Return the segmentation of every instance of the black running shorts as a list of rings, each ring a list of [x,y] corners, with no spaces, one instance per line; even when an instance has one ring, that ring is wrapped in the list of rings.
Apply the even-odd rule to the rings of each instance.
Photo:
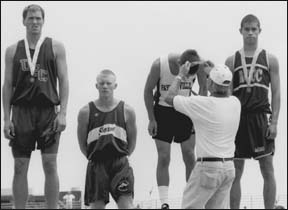
[[[187,116],[177,111],[172,107],[167,107],[159,105],[155,105],[154,108],[154,114],[156,119],[157,125],[157,135],[152,138],[155,139],[163,141],[168,143],[172,143],[173,139],[175,143],[181,143],[189,139],[191,135],[191,134],[195,134],[194,128],[191,119]]]

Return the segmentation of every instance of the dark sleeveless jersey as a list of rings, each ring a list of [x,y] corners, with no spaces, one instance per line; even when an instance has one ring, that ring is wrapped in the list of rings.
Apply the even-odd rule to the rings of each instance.
[[[32,79],[31,75],[26,54],[24,40],[18,41],[17,47],[13,61],[13,84],[14,92],[12,98],[12,105],[23,104],[30,104],[55,105],[59,105],[60,102],[57,91],[57,71],[56,60],[53,52],[52,45],[52,38],[45,38],[41,46],[36,65],[35,71]],[[30,49],[31,57],[35,53]]]
[[[240,100],[242,107],[242,113],[253,112],[262,112],[271,113],[269,101],[268,96],[270,80],[270,71],[268,62],[267,53],[264,49],[259,54],[258,58],[256,62],[255,69],[250,86],[252,92],[247,92],[247,84],[245,80],[244,75],[241,59],[241,56],[239,51],[236,52],[234,58],[234,67],[233,72],[234,70],[233,81],[233,94]],[[249,73],[253,57],[245,57],[248,73]]]
[[[116,157],[128,155],[128,147],[127,138],[126,125],[124,115],[124,102],[120,101],[116,108],[109,112],[102,112],[95,106],[94,102],[89,102],[89,111],[90,109],[89,118],[87,144],[88,149],[87,154],[87,158],[90,160],[103,160],[112,159]]]

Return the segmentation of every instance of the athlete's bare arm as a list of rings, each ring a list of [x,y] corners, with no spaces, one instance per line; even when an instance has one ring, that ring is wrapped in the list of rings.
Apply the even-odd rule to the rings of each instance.
[[[88,132],[89,114],[89,106],[87,105],[80,109],[78,116],[78,120],[77,133],[79,146],[81,151],[84,155],[86,158],[87,156],[87,140]]]
[[[129,156],[132,154],[136,146],[137,133],[136,118],[135,112],[133,108],[130,106],[126,104],[124,106],[124,111],[126,126],[127,136],[128,148]]]
[[[9,139],[13,139],[15,135],[14,126],[10,118],[11,108],[11,101],[13,93],[13,59],[16,51],[17,45],[17,43],[6,49],[5,58],[5,71],[4,82],[2,90],[3,109],[4,119],[4,134],[5,138]]]
[[[151,136],[155,136],[157,133],[157,125],[154,114],[153,107],[154,101],[153,94],[153,90],[156,86],[160,78],[160,58],[156,60],[152,64],[150,72],[147,78],[144,91],[144,99],[146,108],[148,115],[149,120],[148,131]]]
[[[199,90],[198,94],[203,96],[207,96],[208,92],[207,85],[207,74],[203,71],[205,70],[200,70],[200,68],[197,72],[197,78],[199,86]]]
[[[234,56],[233,55],[229,57],[228,57],[225,62],[225,65],[229,67],[230,71],[231,71],[233,76],[234,76],[234,71],[233,67],[234,69],[233,62]],[[233,82],[232,82],[231,81],[230,88],[230,92],[233,93]],[[233,78],[232,80],[233,81]]]
[[[268,138],[274,139],[276,137],[277,133],[277,126],[280,108],[281,99],[280,96],[280,81],[279,68],[279,64],[277,59],[274,55],[270,54],[268,54],[269,64],[270,69],[271,87],[271,96],[272,102],[271,100],[272,114],[271,124],[269,127],[268,134]]]
[[[147,78],[144,91],[144,99],[146,108],[148,113],[148,117],[150,121],[153,120],[155,120],[155,118],[153,110],[153,105],[154,101],[153,96],[153,90],[156,86],[160,78],[160,59],[158,59],[154,61],[151,67],[150,72]]]
[[[57,131],[61,131],[60,132],[64,130],[66,126],[66,113],[68,100],[69,90],[68,73],[67,69],[66,54],[65,49],[63,44],[55,40],[54,39],[52,44],[54,53],[56,60],[57,69],[59,84],[60,107],[60,111],[58,115],[56,120],[54,129]]]

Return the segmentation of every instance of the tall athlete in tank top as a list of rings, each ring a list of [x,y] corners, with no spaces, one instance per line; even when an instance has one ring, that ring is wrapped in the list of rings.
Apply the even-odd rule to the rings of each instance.
[[[192,122],[190,118],[181,113],[177,112],[174,108],[166,103],[164,99],[168,92],[168,89],[178,74],[179,70],[180,62],[184,63],[188,60],[196,65],[200,60],[200,58],[195,50],[187,50],[180,55],[176,54],[171,54],[160,58],[155,61],[152,66],[146,82],[144,94],[145,103],[149,119],[149,124],[148,129],[149,133],[155,141],[158,153],[157,176],[157,180],[159,195],[163,209],[169,208],[168,201],[169,171],[170,155],[171,145],[172,141],[180,143],[184,162],[186,169],[186,181],[187,181],[195,163],[194,151],[195,141],[195,135]],[[178,94],[188,96],[191,94],[192,87],[196,77],[189,78],[191,79],[182,82]],[[207,94],[205,73],[198,71],[197,76],[200,88],[199,92],[203,95]]]
[[[249,158],[253,158],[259,160],[261,172],[264,179],[264,202],[265,208],[272,209],[275,203],[276,190],[276,186],[273,167],[274,141],[277,134],[277,125],[280,106],[280,86],[279,67],[277,58],[265,50],[258,47],[258,36],[261,32],[260,23],[257,17],[253,15],[247,15],[242,19],[240,31],[243,37],[244,47],[226,60],[226,64],[231,70],[233,74],[233,95],[237,96],[241,102],[242,108],[240,123],[236,138],[236,147],[234,164],[236,169],[236,176],[230,194],[230,201],[231,209],[239,208],[240,204],[241,196],[240,180],[244,169],[244,159]],[[271,83],[272,103],[272,111],[271,111],[268,97],[269,87]],[[269,122],[267,114],[272,114]]]
[[[13,182],[13,188],[14,204],[16,208],[24,209],[28,196],[28,186],[27,175],[31,154],[35,149],[37,141],[37,149],[41,149],[42,160],[45,176],[45,195],[48,209],[54,209],[58,207],[59,187],[59,182],[56,163],[60,134],[66,127],[66,113],[69,89],[68,84],[68,77],[64,45],[50,38],[45,38],[42,34],[42,29],[44,22],[44,11],[39,5],[28,5],[23,12],[23,23],[26,28],[26,37],[15,44],[7,48],[5,60],[5,77],[3,89],[4,129],[4,136],[9,139],[15,164]],[[56,113],[55,105],[60,105],[60,112]],[[59,97],[57,91],[57,80],[59,83]]]
[[[110,192],[112,196],[117,203],[119,208],[129,209],[134,207],[133,201],[134,191],[134,180],[133,171],[129,164],[127,156],[131,155],[135,148],[137,131],[136,127],[135,114],[133,108],[123,102],[114,98],[113,93],[117,86],[115,74],[109,70],[103,70],[97,77],[97,82],[96,87],[99,92],[99,98],[85,106],[80,111],[78,117],[78,139],[81,152],[85,155],[89,162],[87,168],[85,190],[85,205],[92,207],[94,209],[103,209],[109,201]]]

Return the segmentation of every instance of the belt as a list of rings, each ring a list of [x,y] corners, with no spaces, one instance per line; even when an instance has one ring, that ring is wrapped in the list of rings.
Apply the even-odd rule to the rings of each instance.
[[[235,158],[230,157],[232,158],[224,158],[210,157],[204,157],[200,158],[197,158],[197,161],[201,162],[204,161],[208,161],[208,162],[212,161],[210,162],[215,161],[222,161],[222,162],[226,161],[230,161],[234,159]]]

